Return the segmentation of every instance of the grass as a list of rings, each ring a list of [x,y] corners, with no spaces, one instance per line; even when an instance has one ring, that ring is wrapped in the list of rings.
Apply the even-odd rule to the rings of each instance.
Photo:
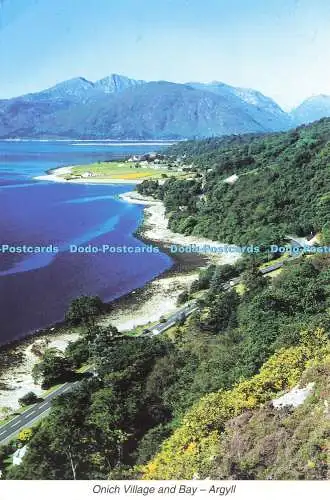
[[[99,162],[86,165],[80,165],[72,167],[71,171],[71,175],[63,175],[68,180],[75,178],[75,176],[81,176],[85,173],[89,172],[93,174],[93,178],[120,180],[133,180],[131,181],[150,179],[160,179],[166,176],[175,176],[180,174],[172,170],[168,170],[167,168],[159,168],[155,167],[153,168],[146,166],[141,166],[137,168],[133,164],[126,162]]]
[[[42,398],[48,395],[52,392],[59,388],[63,385],[65,384],[61,383],[50,387],[50,388],[44,391],[41,395]]]
[[[79,369],[76,370],[77,373],[83,373],[89,370],[91,366],[92,365],[86,364],[82,365]]]
[[[175,325],[171,327],[166,331],[166,333],[167,337],[172,340],[177,340],[177,335],[178,327],[179,326]],[[183,330],[184,328],[183,326],[179,327]]]
[[[125,335],[132,336],[138,336],[142,334],[143,334],[144,330],[150,330],[156,325],[159,323],[159,320],[156,321],[147,323],[147,324],[137,326],[133,329],[129,331],[125,332]]]
[[[268,276],[272,278],[273,278],[277,276],[283,272],[283,268],[278,268],[280,269],[277,269],[268,273],[266,276]]]
[[[285,261],[286,260],[289,258],[289,254],[288,253],[284,253],[281,257],[268,261],[259,266],[259,269],[263,269],[268,267],[274,264]]]

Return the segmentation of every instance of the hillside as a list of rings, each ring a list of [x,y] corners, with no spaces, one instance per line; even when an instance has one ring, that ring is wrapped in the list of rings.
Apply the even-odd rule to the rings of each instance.
[[[81,77],[62,82],[51,88],[36,93],[0,101],[0,138],[22,137],[27,138],[62,138],[167,139],[204,137],[253,132],[266,132],[287,129],[292,125],[291,118],[271,99],[254,90],[237,88],[222,84],[177,84],[163,81],[155,82],[146,82],[119,75],[111,75],[96,82],[92,82]]]
[[[174,433],[162,446],[160,453],[144,469],[144,479],[264,479],[329,479],[328,447],[330,434],[328,405],[330,394],[330,345],[323,331],[316,331],[308,338],[302,338],[302,344],[296,347],[281,350],[269,359],[255,377],[239,384],[229,391],[211,394],[201,400],[184,418],[182,423]],[[297,385],[304,387],[309,383],[313,388],[308,398],[298,407],[288,405],[282,409],[276,409],[271,399]]]
[[[256,135],[213,139],[192,142],[188,141],[171,147],[167,153],[172,162],[178,160],[190,166],[199,174],[194,180],[184,182],[169,180],[161,186],[145,183],[137,187],[142,194],[145,190],[164,200],[169,217],[169,225],[172,230],[191,235],[199,235],[226,243],[265,245],[282,242],[289,233],[304,236],[317,233],[329,222],[330,204],[329,188],[330,184],[329,156],[330,152],[330,119],[324,119],[319,122],[287,132],[261,136]],[[223,182],[229,177],[236,174],[239,178],[233,183]]]

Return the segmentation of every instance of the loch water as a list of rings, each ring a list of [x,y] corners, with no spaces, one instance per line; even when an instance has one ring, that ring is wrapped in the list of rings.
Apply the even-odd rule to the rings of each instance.
[[[140,154],[161,149],[161,145],[152,144],[57,141],[0,141],[0,245],[18,246],[58,246],[59,253],[0,253],[0,344],[15,340],[63,319],[65,311],[73,298],[82,295],[97,295],[107,302],[119,297],[143,285],[173,265],[170,257],[163,253],[122,254],[118,253],[73,253],[69,251],[70,245],[83,246],[91,245],[100,247],[104,244],[114,246],[144,246],[142,242],[133,236],[143,217],[143,206],[125,202],[119,198],[120,194],[134,189],[134,185],[105,185],[60,183],[34,179],[50,169],[62,166],[88,163],[119,158],[132,154]]]

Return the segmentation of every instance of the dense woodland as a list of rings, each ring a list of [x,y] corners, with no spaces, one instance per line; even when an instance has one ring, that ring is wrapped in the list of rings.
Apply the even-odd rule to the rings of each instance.
[[[188,319],[179,323],[167,333],[155,337],[123,335],[113,327],[102,328],[97,325],[97,316],[102,307],[97,298],[79,298],[70,305],[66,320],[81,327],[81,337],[69,346],[64,354],[49,351],[34,371],[36,377],[42,378],[46,386],[71,377],[76,368],[88,362],[91,373],[71,392],[56,398],[51,412],[28,437],[28,451],[21,465],[7,470],[7,479],[189,479],[194,478],[271,479],[326,479],[329,473],[327,464],[328,418],[324,402],[329,395],[330,351],[330,255],[312,256],[303,255],[296,259],[288,260],[280,272],[271,277],[261,275],[256,258],[245,256],[232,266],[210,266],[200,272],[199,278],[180,299],[180,303],[199,291],[198,310]],[[180,155],[206,173],[205,180],[183,181],[168,181],[162,187],[145,182],[141,190],[162,197],[171,216],[171,226],[186,233],[201,234],[217,239],[234,242],[269,241],[288,232],[322,231],[323,242],[328,242],[329,197],[326,193],[330,142],[330,120],[292,132],[262,137],[231,138],[180,144],[169,151],[172,156]],[[269,400],[298,384],[315,383],[315,393],[300,407],[275,410]],[[221,179],[235,172],[243,174],[234,186],[224,185]],[[225,291],[222,286],[238,274],[242,279],[239,287]],[[8,447],[0,449],[0,462],[8,453]]]
[[[324,119],[309,126],[303,126],[289,132],[266,135],[250,135],[182,142],[170,148],[168,152],[170,159],[180,158],[187,165],[191,165],[193,171],[197,172],[197,177],[190,180],[182,180],[168,179],[165,184],[161,185],[154,181],[146,181],[137,187],[139,192],[155,196],[163,200],[169,217],[169,225],[171,229],[189,235],[200,235],[226,243],[266,245],[283,241],[287,234],[306,235],[320,231],[329,220],[330,206],[330,168],[329,164],[330,144],[330,119]],[[239,179],[233,184],[226,184],[223,180],[235,174]]]

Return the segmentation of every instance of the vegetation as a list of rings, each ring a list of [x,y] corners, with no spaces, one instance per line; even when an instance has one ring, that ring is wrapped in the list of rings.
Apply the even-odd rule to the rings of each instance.
[[[58,383],[73,379],[74,374],[72,370],[72,365],[69,360],[62,355],[61,351],[54,348],[51,348],[46,350],[43,356],[42,361],[34,366],[32,373],[35,383],[41,382],[42,388],[46,389]]]
[[[28,451],[22,463],[8,472],[10,478],[40,479],[135,478],[142,476],[147,478],[190,478],[195,474],[205,477],[212,474],[216,477],[223,431],[233,418],[246,412],[263,411],[261,406],[274,396],[298,383],[310,362],[325,359],[328,347],[329,317],[329,262],[326,257],[302,258],[287,263],[281,275],[271,280],[257,273],[255,267],[248,263],[243,275],[245,293],[241,295],[232,290],[225,291],[215,284],[219,278],[237,273],[237,269],[212,267],[201,273],[202,279],[207,275],[209,284],[196,312],[189,321],[174,327],[171,337],[122,336],[114,327],[103,328],[91,327],[79,340],[80,348],[87,345],[88,358],[98,376],[84,380],[70,392],[56,398],[49,416],[44,419],[30,441]],[[44,364],[49,366],[49,353],[45,354]],[[291,472],[293,478],[298,471],[298,465]],[[218,462],[210,460],[211,455],[217,457]],[[71,345],[66,354],[74,352]]]
[[[329,437],[325,400],[329,394],[330,344],[330,292],[329,255],[307,256],[286,260],[279,274],[270,278],[261,273],[262,264],[277,255],[259,254],[240,259],[235,265],[211,266],[201,271],[199,277],[179,299],[180,304],[197,294],[197,309],[190,317],[174,326],[170,333],[152,337],[123,335],[114,327],[98,327],[95,320],[99,303],[93,298],[77,298],[69,309],[67,320],[81,326],[81,335],[63,354],[49,349],[34,370],[34,375],[46,384],[70,379],[73,369],[85,363],[92,364],[94,376],[83,380],[69,391],[55,399],[49,416],[40,423],[29,442],[28,450],[20,466],[11,468],[6,474],[9,479],[183,479],[199,478],[266,479],[325,479],[327,475],[326,442]],[[182,231],[226,240],[230,232],[242,242],[268,242],[289,232],[319,231],[323,243],[329,239],[328,208],[325,188],[330,121],[325,120],[293,132],[260,137],[229,138],[182,144],[169,151],[174,155],[184,155],[204,172],[202,177],[194,180],[169,180],[162,186],[152,181],[141,185],[141,190],[163,198],[169,213],[172,227]],[[303,385],[314,383],[312,395],[299,407],[280,410],[274,408],[271,401],[299,384]],[[223,177],[238,171],[241,178],[232,186],[223,183]],[[240,289],[234,286],[240,276]],[[265,177],[271,186],[259,180]],[[206,171],[208,162],[213,171]]]
[[[202,177],[191,180],[168,179],[164,184],[145,182],[137,187],[139,192],[163,199],[169,218],[170,229],[189,235],[203,236],[226,243],[239,244],[255,244],[261,246],[281,242],[287,234],[308,235],[321,231],[328,221],[330,208],[329,185],[330,119],[324,119],[309,126],[304,126],[292,131],[267,135],[236,136],[183,142],[167,150],[170,157],[180,157],[188,164],[192,164]],[[238,180],[232,184],[223,181],[234,174],[238,175]]]
[[[144,479],[191,479],[195,476],[207,477],[218,449],[221,444],[221,437],[224,427],[229,420],[236,416],[257,408],[280,392],[297,384],[307,368],[311,367],[325,366],[329,371],[330,363],[330,348],[328,338],[321,329],[316,331],[302,334],[301,344],[287,349],[282,349],[268,360],[261,369],[260,373],[251,379],[238,384],[231,390],[210,394],[204,398],[188,412],[181,425],[163,445],[159,454],[148,465],[144,470]],[[292,478],[295,471],[286,471],[286,478]],[[312,456],[315,460],[316,454],[309,452],[306,457],[301,457],[305,460]],[[326,443],[326,431],[322,434],[324,446]],[[259,464],[262,471],[266,468],[264,464]],[[318,456],[324,462],[324,453]],[[326,478],[327,470],[321,478]]]
[[[102,311],[104,306],[100,298],[96,296],[92,297],[88,296],[80,296],[72,301],[67,312],[65,316],[66,321],[72,325],[78,325],[82,324],[87,327],[94,325],[95,319]]]
[[[141,165],[140,163],[128,162],[99,162],[86,165],[79,165],[71,168],[71,174],[64,176],[68,179],[71,179],[83,176],[88,175],[92,178],[115,180],[132,180],[132,181],[148,179],[161,179],[168,176],[175,176],[179,174],[177,171],[169,170],[164,166],[160,167],[156,165],[155,166]]]
[[[25,428],[20,431],[18,435],[18,440],[23,444],[25,444],[30,441],[33,435],[33,429],[29,428]]]
[[[313,393],[304,404],[296,409],[286,407],[281,410],[274,408],[272,404],[265,405],[258,409],[246,411],[238,417],[231,419],[227,422],[209,472],[211,478],[222,479],[302,479],[315,480],[328,479],[328,472],[329,416],[326,410],[326,404],[330,396],[330,358],[312,363],[303,376],[301,384],[311,381],[315,384]]]
[[[38,402],[38,397],[35,393],[31,391],[26,394],[19,399],[19,404],[22,406],[26,406],[34,404],[37,402]]]

